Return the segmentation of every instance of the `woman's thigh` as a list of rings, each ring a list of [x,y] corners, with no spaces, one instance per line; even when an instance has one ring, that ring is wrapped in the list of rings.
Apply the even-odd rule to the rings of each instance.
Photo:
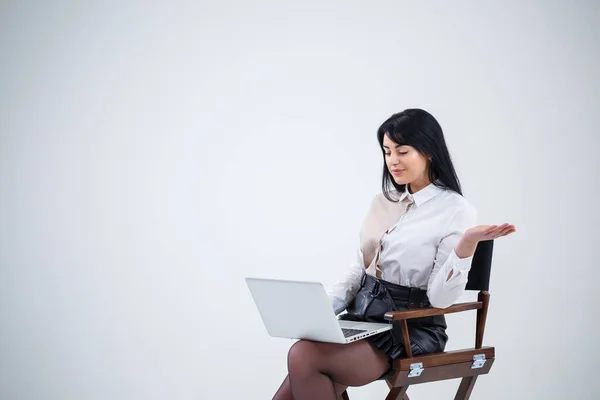
[[[302,340],[294,344],[290,350],[288,357],[288,368],[293,380],[293,372],[319,372],[328,376],[334,381],[344,386],[361,386],[376,380],[384,374],[390,367],[388,356],[367,340],[361,340],[347,344],[340,344],[317,342]]]

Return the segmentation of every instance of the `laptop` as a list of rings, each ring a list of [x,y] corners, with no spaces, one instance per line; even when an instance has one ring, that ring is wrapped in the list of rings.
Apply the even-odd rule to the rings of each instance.
[[[392,325],[388,323],[359,322],[338,320],[323,285],[318,282],[311,282],[253,278],[246,278],[247,284],[268,333],[273,337],[295,339],[303,339],[315,341],[335,343],[350,343],[391,329]]]

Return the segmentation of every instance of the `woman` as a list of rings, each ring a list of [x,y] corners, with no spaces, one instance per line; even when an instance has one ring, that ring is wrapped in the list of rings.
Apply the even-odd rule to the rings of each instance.
[[[347,310],[340,318],[360,320],[383,321],[383,315],[370,315],[365,306],[374,290],[385,294],[390,308],[396,310],[417,307],[447,307],[454,303],[464,291],[473,254],[479,241],[494,239],[514,233],[515,227],[509,224],[475,226],[476,212],[463,196],[440,126],[433,116],[421,109],[409,109],[393,115],[382,124],[377,134],[384,158],[382,193],[374,198],[361,230],[358,259],[345,278],[331,288],[329,295],[337,315]],[[288,356],[288,375],[273,398],[277,400],[335,399],[349,386],[361,386],[376,380],[389,370],[392,360],[405,356],[400,327],[395,325],[392,330],[349,344],[324,343],[300,340],[291,347]],[[447,340],[444,315],[410,320],[409,330],[413,355],[443,351]]]

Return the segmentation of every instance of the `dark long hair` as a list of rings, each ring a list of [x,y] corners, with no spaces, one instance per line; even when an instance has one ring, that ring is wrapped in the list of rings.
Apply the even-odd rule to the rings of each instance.
[[[406,185],[400,185],[395,182],[386,165],[383,144],[384,135],[388,136],[392,141],[399,145],[407,145],[413,147],[427,158],[431,158],[428,179],[437,186],[450,190],[462,195],[461,185],[457,176],[446,144],[441,126],[431,114],[421,109],[407,109],[390,117],[378,128],[377,135],[384,161],[383,165],[382,190],[385,197],[391,201],[399,201],[390,197],[390,191],[394,188],[400,193],[404,192]]]

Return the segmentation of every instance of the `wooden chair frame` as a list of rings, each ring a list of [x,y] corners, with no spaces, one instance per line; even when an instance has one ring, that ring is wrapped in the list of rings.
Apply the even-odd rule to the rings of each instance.
[[[463,378],[455,396],[454,400],[468,400],[478,377],[488,373],[495,360],[495,347],[483,347],[483,341],[490,297],[487,287],[489,283],[489,271],[491,267],[491,253],[494,243],[489,243],[486,247],[485,254],[478,248],[479,253],[474,258],[472,269],[477,268],[476,263],[482,263],[487,270],[483,278],[477,276],[474,286],[486,289],[479,291],[478,300],[474,302],[457,303],[445,309],[435,308],[426,308],[389,312],[385,314],[384,319],[400,324],[403,336],[406,357],[394,361],[391,371],[384,378],[390,390],[385,400],[408,400],[407,390],[410,385],[450,379]],[[409,319],[461,312],[470,310],[477,310],[475,344],[474,348],[431,354],[413,357],[410,345],[410,340],[407,323]],[[350,400],[347,391],[340,396],[344,400]]]

